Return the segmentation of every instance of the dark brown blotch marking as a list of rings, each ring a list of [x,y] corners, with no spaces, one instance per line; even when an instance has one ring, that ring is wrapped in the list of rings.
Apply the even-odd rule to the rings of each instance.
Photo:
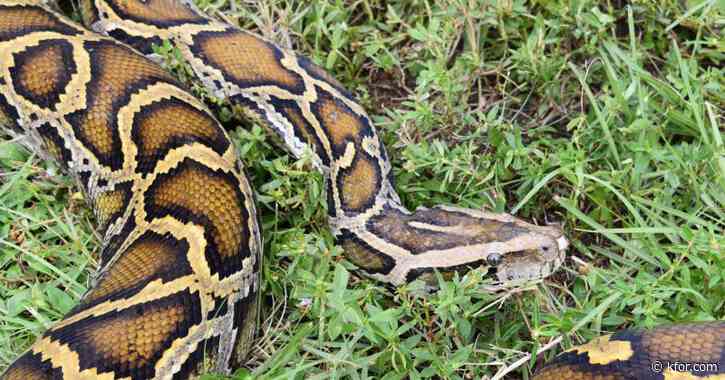
[[[240,270],[244,258],[250,256],[249,242],[252,236],[248,227],[248,221],[251,216],[245,206],[245,197],[235,176],[220,170],[214,171],[190,159],[186,159],[168,173],[160,176],[156,179],[146,195],[147,221],[169,215],[185,222],[193,222],[204,227],[207,244],[205,255],[213,274],[218,272],[222,278]]]
[[[77,68],[73,56],[73,47],[69,42],[58,39],[44,40],[37,45],[29,46],[24,50],[13,54],[14,66],[10,68],[10,72],[13,84],[17,93],[24,98],[38,106],[45,109],[55,109],[55,105],[60,101],[60,97],[65,91],[66,86],[70,83],[73,75],[77,73]]]
[[[16,360],[0,377],[4,380],[63,380],[62,369],[53,367],[50,359],[43,361],[41,355],[27,352]]]
[[[319,99],[310,107],[317,118],[330,144],[332,153],[331,159],[338,159],[343,156],[349,146],[353,149],[354,157],[349,167],[341,169],[334,181],[337,186],[343,211],[350,213],[359,213],[372,206],[382,183],[382,176],[381,159],[371,156],[363,150],[363,139],[368,138],[377,138],[367,119],[354,113],[338,99],[318,87]]]
[[[192,53],[210,66],[222,72],[225,78],[243,89],[253,87],[266,85],[277,86],[296,94],[302,94],[304,90],[304,83],[301,77],[283,67],[279,62],[283,56],[281,51],[276,47],[250,34],[234,29],[220,32],[203,32],[195,36],[194,43],[191,47]]]
[[[137,160],[138,164],[137,171],[147,173],[153,170],[158,160],[163,159],[170,149],[197,142],[206,145],[221,155],[228,149],[230,144],[216,120],[208,114],[176,98],[158,101],[143,107],[135,116],[132,129],[132,137],[138,148]]]
[[[185,240],[178,240],[168,233],[162,235],[151,231],[147,231],[127,248],[113,265],[102,275],[97,284],[84,298],[76,310],[83,310],[102,302],[120,299],[134,294],[151,282],[157,280],[167,282],[193,273],[187,256],[190,244]]]
[[[186,336],[191,327],[202,322],[199,295],[186,290],[160,299],[136,305],[120,311],[96,317],[89,317],[47,333],[52,340],[65,344],[78,355],[81,372],[94,367],[98,374],[114,372],[116,378],[130,377],[134,379],[146,379],[155,377],[154,366],[175,339]]]
[[[121,168],[123,161],[120,138],[118,134],[117,115],[120,108],[127,104],[133,94],[153,83],[162,82],[178,85],[176,81],[159,66],[127,48],[118,44],[107,41],[100,42],[86,42],[85,46],[91,57],[91,80],[86,89],[88,106],[84,109],[69,115],[68,119],[73,128],[78,139],[96,155],[101,163],[115,170]]]
[[[348,143],[353,143],[356,149],[360,150],[362,143],[364,137],[370,138],[374,136],[374,132],[369,123],[369,120],[354,113],[338,99],[320,88],[317,88],[319,98],[311,107],[312,111],[316,116],[330,143],[335,158],[338,158],[344,154]]]
[[[79,30],[63,22],[54,15],[37,7],[18,5],[0,5],[0,41],[7,41],[17,37],[40,31],[52,31],[67,35],[74,35],[81,34]]]
[[[374,158],[361,151],[357,151],[350,167],[341,169],[336,178],[342,209],[347,212],[352,213],[357,213],[362,212],[373,206],[376,196],[379,192],[382,181],[381,169],[378,161]]]
[[[188,24],[207,24],[208,20],[200,16],[179,1],[159,0],[148,0],[144,1],[134,0],[110,0],[106,2],[121,19],[130,20],[158,27],[164,28]]]

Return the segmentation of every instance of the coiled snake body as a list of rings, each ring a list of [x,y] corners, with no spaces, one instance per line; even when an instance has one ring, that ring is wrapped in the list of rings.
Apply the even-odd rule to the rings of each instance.
[[[296,157],[308,150],[326,179],[330,226],[346,257],[370,277],[395,285],[421,278],[428,281],[435,270],[447,273],[471,267],[485,267],[502,282],[513,283],[546,277],[562,263],[567,242],[559,228],[535,226],[511,216],[443,206],[409,212],[400,203],[392,184],[391,169],[383,146],[366,112],[338,82],[307,59],[202,14],[192,4],[163,0],[86,0],[81,3],[83,22],[93,30],[122,41],[138,51],[76,25],[34,0],[0,0],[0,124],[26,137],[32,147],[60,162],[78,181],[96,213],[104,239],[100,269],[95,285],[66,317],[48,331],[2,375],[5,379],[184,378],[201,371],[227,372],[242,362],[255,328],[258,300],[261,240],[251,191],[229,137],[203,104],[160,67],[141,55],[153,56],[152,46],[169,40],[176,47],[208,92],[269,126]],[[679,327],[672,332],[719,337],[708,351],[722,360],[725,325],[719,323]],[[546,368],[541,378],[560,378],[565,371],[576,373],[577,360],[596,368],[594,348]],[[627,358],[618,350],[622,364],[646,349],[637,345]],[[611,365],[600,373],[619,379]],[[595,379],[589,374],[574,378]]]

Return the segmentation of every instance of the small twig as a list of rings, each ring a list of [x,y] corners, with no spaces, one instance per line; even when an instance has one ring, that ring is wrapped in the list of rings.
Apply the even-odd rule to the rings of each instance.
[[[507,374],[513,371],[528,361],[531,357],[531,353],[524,354],[524,356],[508,366],[499,370],[490,380],[498,380],[503,378]],[[546,351],[559,344],[563,338],[563,335],[560,335],[545,345],[537,352],[537,356],[542,353]]]

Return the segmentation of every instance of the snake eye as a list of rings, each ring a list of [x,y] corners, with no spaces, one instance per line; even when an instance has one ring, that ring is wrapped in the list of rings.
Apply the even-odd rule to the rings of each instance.
[[[502,255],[499,253],[491,253],[491,254],[487,256],[486,261],[489,266],[496,266],[500,264],[502,260]]]

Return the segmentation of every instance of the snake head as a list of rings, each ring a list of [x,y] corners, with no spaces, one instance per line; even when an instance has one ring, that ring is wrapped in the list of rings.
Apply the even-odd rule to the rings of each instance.
[[[487,262],[495,272],[498,280],[504,284],[515,284],[542,279],[555,272],[564,260],[566,250],[569,244],[561,229],[556,226],[535,226],[516,218],[514,223],[529,230],[519,237],[518,241],[507,241],[502,247],[503,253],[495,253],[487,255]]]
[[[513,285],[543,279],[556,271],[563,261],[569,244],[560,226],[537,226],[508,214],[491,213],[474,210],[440,206],[436,209],[458,216],[452,218],[457,224],[458,233],[470,239],[469,248],[460,247],[464,250],[468,250],[470,255],[483,257],[483,265],[488,266],[489,274],[495,273],[498,281],[505,285]]]
[[[495,273],[498,281],[505,285],[513,285],[545,278],[557,270],[564,260],[569,243],[560,227],[555,225],[538,226],[506,213],[492,213],[474,210],[440,206],[436,209],[459,216],[452,218],[457,224],[458,233],[470,239],[469,247],[460,247],[471,255],[483,258],[483,265],[489,267],[489,274]]]
[[[503,285],[513,285],[545,278],[552,273],[562,264],[568,242],[559,226],[537,226],[508,214],[502,214],[445,206],[438,206],[433,208],[420,208],[411,213],[400,209],[388,208],[380,214],[371,218],[366,225],[367,241],[373,243],[370,247],[386,254],[390,259],[389,270],[378,270],[373,277],[396,284],[401,284],[419,278],[428,283],[434,283],[436,270],[449,277],[456,272],[478,267],[487,268],[490,275],[495,275]],[[364,269],[370,261],[352,260]]]

